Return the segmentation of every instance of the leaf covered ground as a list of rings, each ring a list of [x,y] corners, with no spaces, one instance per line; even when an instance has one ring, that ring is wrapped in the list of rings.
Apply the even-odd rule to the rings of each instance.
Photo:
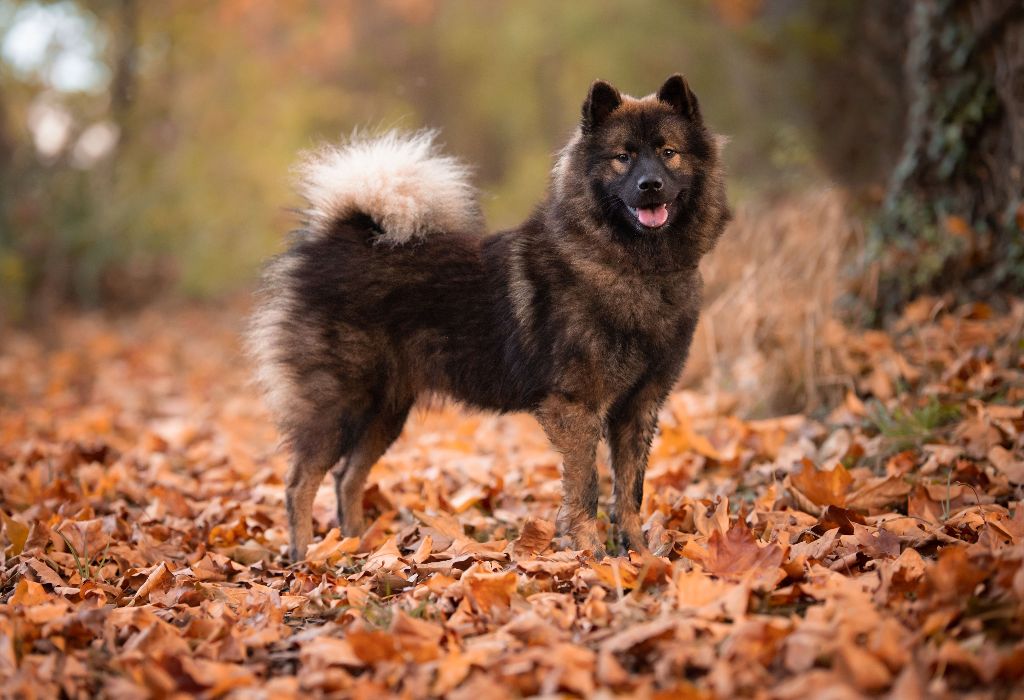
[[[886,332],[826,328],[842,402],[827,415],[743,420],[731,414],[731,396],[678,392],[666,406],[646,482],[644,512],[653,556],[617,556],[595,563],[555,534],[560,462],[530,417],[468,414],[450,406],[419,413],[373,472],[364,500],[373,521],[362,538],[342,538],[334,527],[333,495],[326,481],[314,508],[318,538],[302,565],[286,565],[281,453],[238,346],[241,310],[177,310],[112,321],[93,316],[67,320],[45,335],[9,334],[0,349],[0,695],[23,697],[274,697],[309,696],[498,698],[538,695],[677,697],[1007,697],[1024,679],[1024,302],[1000,314],[980,304],[950,310],[934,300],[921,300]]]

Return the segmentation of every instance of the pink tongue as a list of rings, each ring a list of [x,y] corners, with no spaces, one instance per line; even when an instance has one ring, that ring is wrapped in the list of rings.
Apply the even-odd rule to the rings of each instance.
[[[654,208],[641,208],[637,209],[637,216],[641,224],[648,227],[659,227],[665,223],[668,217],[667,206],[664,204]]]

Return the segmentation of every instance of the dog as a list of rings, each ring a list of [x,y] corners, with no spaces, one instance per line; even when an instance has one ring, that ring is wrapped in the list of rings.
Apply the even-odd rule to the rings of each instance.
[[[594,81],[584,102],[578,128],[556,159],[545,200],[520,227],[487,236],[466,167],[437,149],[434,132],[360,137],[310,153],[298,168],[299,187],[308,203],[306,220],[286,251],[268,263],[248,336],[260,382],[291,458],[285,484],[291,560],[301,561],[312,538],[312,503],[324,475],[333,472],[340,528],[348,536],[363,530],[362,492],[369,470],[400,434],[412,407],[424,397],[441,395],[483,410],[532,412],[563,459],[563,501],[558,520],[577,549],[605,556],[596,520],[598,501],[597,447],[607,437],[614,477],[612,518],[624,547],[647,552],[640,515],[645,471],[659,411],[683,368],[701,307],[702,281],[697,264],[713,247],[729,220],[720,150],[723,141],[705,126],[698,101],[683,76],[670,76],[656,93],[639,99],[623,94],[606,81]]]

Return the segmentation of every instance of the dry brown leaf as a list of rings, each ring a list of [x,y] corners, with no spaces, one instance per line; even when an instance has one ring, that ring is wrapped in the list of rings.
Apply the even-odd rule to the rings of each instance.
[[[387,571],[399,571],[406,566],[402,559],[401,554],[397,547],[394,537],[390,537],[375,551],[369,556],[363,569],[364,572]]]
[[[872,558],[896,558],[900,556],[900,539],[883,527],[876,530],[861,526],[857,526],[853,536],[858,546],[864,554]]]
[[[185,673],[211,697],[218,697],[226,694],[235,689],[249,687],[257,684],[257,677],[253,671],[237,664],[225,663],[204,659],[181,656],[180,662]]]
[[[0,557],[0,670],[6,694],[19,696],[204,697],[479,697],[572,696],[714,697],[923,696],[924,688],[992,694],[1024,678],[1024,646],[1016,642],[1015,604],[1024,598],[1024,515],[1014,481],[1024,427],[1024,391],[1016,340],[1024,323],[1024,303],[1010,301],[1010,311],[951,306],[949,300],[923,299],[894,327],[871,332],[827,326],[829,371],[850,385],[893,393],[888,407],[911,415],[932,400],[961,407],[962,415],[896,455],[866,422],[865,396],[851,392],[827,423],[800,415],[749,422],[731,414],[736,401],[724,393],[673,391],[649,472],[641,518],[660,559],[638,555],[589,563],[552,536],[561,496],[559,457],[530,417],[468,415],[456,406],[413,414],[402,436],[373,469],[362,503],[375,519],[359,541],[329,529],[336,508],[327,482],[313,506],[316,533],[307,562],[290,564],[282,495],[287,464],[263,407],[245,386],[247,369],[235,362],[239,309],[212,325],[208,311],[166,312],[147,320],[70,319],[54,325],[58,335],[73,327],[73,350],[41,343],[18,330],[0,350],[0,375],[7,411],[0,411],[0,486],[4,549]],[[826,460],[844,464],[834,472],[814,467]]]
[[[821,537],[805,542],[799,542],[790,545],[789,555],[792,560],[801,557],[811,561],[821,561],[831,554],[837,544],[837,540],[840,531],[837,526],[828,530]]]
[[[167,567],[166,562],[162,562],[154,567],[138,590],[136,592],[131,601],[131,605],[135,605],[142,601],[147,600],[151,594],[165,589],[173,582],[173,576]]]
[[[965,546],[951,546],[942,550],[936,563],[926,569],[926,574],[931,594],[938,599],[948,601],[962,600],[966,602],[976,586],[987,577],[989,572],[978,562],[972,562]]]
[[[699,562],[704,569],[713,574],[733,580],[748,579],[756,582],[758,586],[773,586],[781,577],[780,567],[786,552],[776,543],[760,545],[747,526],[741,521],[737,521],[724,535],[718,531],[713,532],[708,540],[706,550],[698,547],[684,550],[684,555]]]
[[[1019,459],[1015,457],[1013,453],[999,445],[995,445],[989,451],[987,456],[989,461],[1002,473],[1008,478],[1011,483],[1020,484],[1024,484],[1024,459]]]
[[[710,619],[719,619],[726,618],[734,620],[742,618],[746,612],[750,593],[749,587],[713,578],[696,566],[693,570],[680,572],[675,578],[676,594],[676,603],[679,610],[691,611],[698,616]]]
[[[714,532],[725,533],[729,528],[729,503],[728,498],[721,498],[711,504],[715,507],[705,506],[705,502],[699,502],[694,512],[694,525],[698,533],[708,537]]]
[[[318,636],[304,643],[301,648],[300,655],[304,668],[321,668],[333,665],[338,665],[352,667],[359,667],[364,665],[364,661],[354,650],[349,640],[323,636]]]
[[[456,648],[438,660],[437,676],[432,687],[433,694],[439,696],[445,695],[460,685],[468,676],[473,666],[484,666],[491,655],[484,649],[470,649],[464,654],[460,649]]]
[[[458,520],[451,515],[443,514],[430,514],[422,512],[415,512],[415,515],[424,525],[453,540],[461,540],[466,538],[462,527]]]
[[[590,568],[596,574],[600,581],[614,590],[620,591],[631,590],[638,585],[638,569],[627,560],[623,558],[605,558],[604,560],[591,563]]]
[[[312,563],[325,564],[335,564],[344,556],[356,553],[360,548],[360,537],[349,537],[341,538],[339,528],[332,528],[322,540],[309,546],[306,553],[306,560]]]
[[[822,532],[830,529],[837,528],[842,535],[850,535],[854,534],[857,525],[866,525],[866,521],[864,517],[852,511],[836,506],[827,506],[822,513],[819,521],[815,528],[816,531]]]
[[[496,609],[507,609],[516,593],[517,577],[514,571],[490,573],[470,569],[462,578],[462,583],[467,597],[471,602],[475,610],[487,615]]]
[[[18,583],[13,594],[8,602],[13,605],[18,605],[33,606],[40,605],[50,600],[50,596],[40,584],[26,579],[22,579]]]
[[[52,569],[43,562],[33,558],[26,562],[27,566],[35,577],[39,582],[53,586],[59,593],[59,589],[66,587],[66,584],[60,576]]]
[[[620,634],[610,637],[601,647],[602,651],[612,653],[620,653],[628,651],[635,647],[657,639],[673,638],[680,623],[675,619],[663,618],[635,625]]]
[[[846,507],[847,493],[853,480],[849,473],[841,464],[837,464],[834,469],[828,471],[818,470],[810,460],[803,459],[801,472],[789,476],[791,485],[797,489],[813,503],[819,506],[833,506]]]
[[[531,518],[524,523],[519,537],[513,544],[513,553],[516,559],[533,556],[542,552],[547,548],[555,534],[555,526],[553,522]]]
[[[106,525],[102,519],[92,519],[81,521],[65,521],[57,528],[57,532],[65,538],[67,544],[82,561],[87,561],[101,557],[110,542],[110,538],[105,529]]]
[[[911,490],[911,484],[899,476],[891,476],[871,480],[848,495],[846,499],[845,507],[849,509],[870,511],[903,503]]]
[[[840,657],[845,675],[853,680],[854,684],[861,690],[867,692],[878,692],[888,687],[892,681],[892,674],[886,666],[874,656],[852,642],[846,642],[840,648]]]
[[[421,564],[427,560],[432,553],[433,547],[433,540],[430,535],[426,535],[421,541],[419,546],[412,556],[412,561],[417,564]]]
[[[29,527],[0,509],[0,517],[4,526],[5,533],[11,548],[10,555],[15,556],[21,554],[24,549],[29,533]]]
[[[528,573],[535,574],[545,574],[560,579],[570,579],[582,565],[578,556],[573,552],[557,552],[550,556],[537,557],[517,563],[518,568]]]

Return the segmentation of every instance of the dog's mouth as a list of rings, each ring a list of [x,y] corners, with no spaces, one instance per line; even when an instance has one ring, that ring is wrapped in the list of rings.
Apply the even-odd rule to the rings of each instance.
[[[644,227],[654,229],[662,227],[668,221],[669,215],[669,206],[666,202],[662,204],[646,207],[632,207],[627,205],[628,209],[636,218],[639,223]]]

